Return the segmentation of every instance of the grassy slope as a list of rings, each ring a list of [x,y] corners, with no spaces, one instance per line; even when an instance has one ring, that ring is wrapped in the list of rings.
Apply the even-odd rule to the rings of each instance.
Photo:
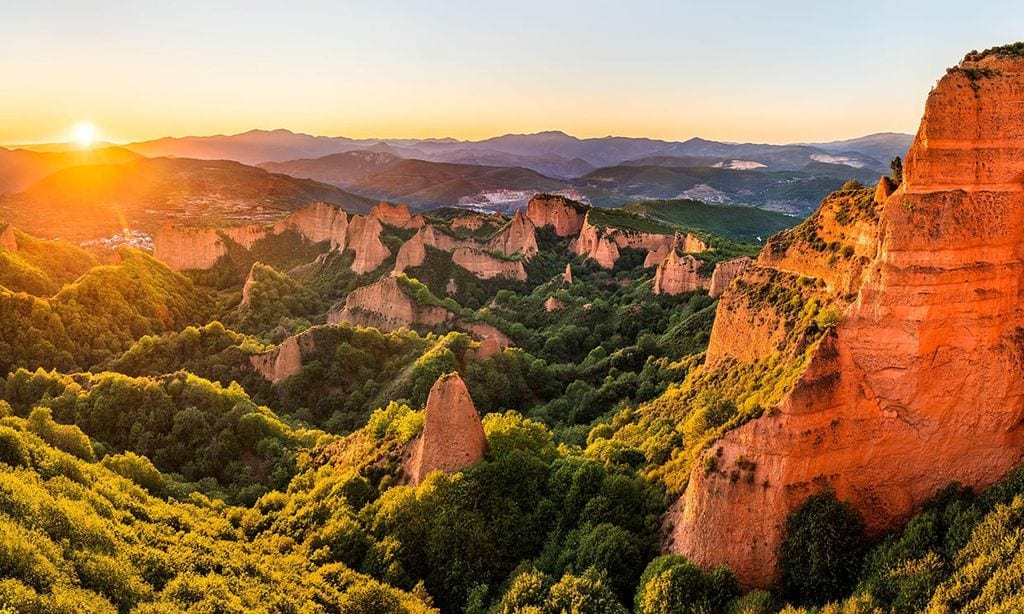
[[[623,207],[624,211],[658,222],[703,230],[736,240],[749,242],[756,241],[759,237],[763,240],[774,234],[799,223],[800,219],[782,214],[751,207],[726,205],[711,205],[693,200],[682,199],[678,200],[654,200],[633,202]]]

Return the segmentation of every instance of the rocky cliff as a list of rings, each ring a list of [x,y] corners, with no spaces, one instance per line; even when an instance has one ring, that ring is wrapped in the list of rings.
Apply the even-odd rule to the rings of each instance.
[[[522,212],[517,210],[512,219],[487,245],[490,249],[499,251],[508,255],[521,254],[528,259],[537,254],[538,248],[536,237],[535,226]]]
[[[454,250],[451,257],[454,263],[466,269],[479,279],[490,279],[499,278],[514,279],[520,281],[526,281],[527,275],[522,260],[508,260],[499,258],[481,250],[467,247],[461,247]]]
[[[357,274],[364,274],[374,271],[384,263],[392,254],[380,237],[383,228],[379,219],[375,217],[355,215],[349,222],[348,231],[348,248],[354,252],[355,257],[350,269]]]
[[[310,241],[316,243],[328,240],[332,249],[343,249],[346,244],[348,217],[344,210],[328,203],[316,202],[294,212],[275,226],[274,232],[279,233],[289,229],[293,230]]]
[[[420,305],[403,290],[397,277],[391,276],[370,285],[361,287],[351,292],[340,310],[332,310],[328,315],[328,323],[335,324],[343,321],[362,326],[371,326],[387,331],[403,328],[432,328],[454,319],[454,314],[443,307],[428,305]]]
[[[423,225],[424,221],[420,215],[412,216],[406,204],[399,204],[393,205],[386,202],[381,202],[370,210],[369,216],[377,219],[381,223],[400,228],[417,228]]]
[[[211,267],[219,258],[227,253],[226,245],[216,229],[178,226],[166,221],[158,230],[154,239],[154,256],[175,270],[204,269]]]
[[[487,443],[479,415],[463,381],[457,373],[450,373],[439,378],[432,387],[429,393],[424,413],[424,431],[414,443],[413,453],[405,468],[408,477],[412,484],[419,484],[432,471],[454,472],[473,465],[483,459],[487,449]]]
[[[314,337],[310,332],[286,338],[282,343],[269,352],[250,356],[250,362],[256,370],[265,379],[276,384],[297,372],[303,366],[303,357],[311,354],[315,348]]]
[[[882,189],[850,190],[849,198],[831,198],[811,220],[767,246],[757,264],[749,267],[723,295],[708,352],[707,363],[726,358],[748,363],[771,353],[782,336],[767,323],[757,323],[752,291],[759,279],[773,275],[818,282],[842,318],[834,318],[788,393],[770,410],[727,433],[693,467],[686,490],[673,516],[672,548],[705,565],[730,564],[746,586],[764,586],[776,579],[778,547],[787,513],[813,493],[828,487],[856,507],[875,536],[905,521],[923,502],[953,480],[977,489],[997,481],[1024,459],[1024,259],[1024,120],[1024,59],[996,52],[978,55],[949,71],[929,94],[921,126],[907,159],[904,183],[889,196]],[[750,478],[731,480],[733,469],[742,466]]]
[[[580,204],[560,196],[544,195],[535,195],[529,202],[527,208],[527,216],[535,227],[553,226],[557,236],[568,237],[577,235],[582,228],[587,208]]]
[[[701,270],[703,263],[689,254],[679,254],[674,250],[670,250],[669,254],[658,264],[653,284],[653,294],[667,294],[671,295],[689,292],[708,287],[711,279],[701,276]]]
[[[737,277],[751,264],[752,260],[748,257],[740,257],[723,262],[717,263],[713,271],[708,289],[709,295],[713,298],[717,298],[721,296],[729,286],[733,280]]]

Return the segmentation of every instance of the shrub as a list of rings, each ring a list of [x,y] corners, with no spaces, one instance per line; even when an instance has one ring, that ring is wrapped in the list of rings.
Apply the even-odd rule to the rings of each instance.
[[[779,550],[783,593],[788,599],[801,604],[822,603],[840,598],[852,588],[860,569],[865,550],[864,525],[858,513],[849,503],[839,501],[831,490],[810,497],[787,517],[785,537]]]

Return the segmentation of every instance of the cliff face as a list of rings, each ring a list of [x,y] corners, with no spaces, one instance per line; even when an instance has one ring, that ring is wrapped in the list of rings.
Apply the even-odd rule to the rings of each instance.
[[[877,207],[877,222],[848,218],[859,210],[834,201],[827,211],[771,247],[723,294],[708,353],[708,363],[725,355],[749,362],[770,349],[773,341],[769,325],[751,326],[757,315],[743,308],[747,283],[772,271],[789,271],[821,280],[845,316],[817,347],[795,385],[774,410],[727,433],[707,454],[718,454],[717,465],[730,468],[741,461],[752,469],[752,480],[730,480],[726,472],[710,472],[698,460],[675,514],[672,549],[707,565],[728,563],[747,586],[767,585],[777,576],[776,554],[787,513],[809,496],[827,486],[856,506],[874,535],[900,524],[938,490],[953,480],[977,489],[997,481],[1024,459],[1024,312],[1020,299],[1024,286],[1024,120],[1024,59],[996,55],[963,64],[944,76],[928,97],[923,121],[907,159],[904,183],[878,206],[872,192],[853,201]],[[829,267],[828,238],[841,235],[840,262]],[[727,328],[746,331],[728,339]]]
[[[391,256],[391,252],[380,238],[383,228],[380,221],[375,217],[355,215],[349,222],[348,231],[348,248],[354,252],[355,258],[351,266],[352,271],[358,274],[364,274],[376,270],[386,260]]]
[[[620,255],[617,243],[598,227],[592,225],[585,219],[578,236],[570,243],[570,249],[577,255],[585,256],[595,261],[603,268],[613,268]]]
[[[708,286],[710,280],[699,275],[702,263],[689,254],[680,255],[671,249],[669,255],[657,265],[653,286],[653,293],[658,294],[667,294],[671,295],[694,291]]]
[[[381,202],[370,210],[369,216],[375,218],[382,223],[399,228],[412,228],[421,226],[423,223],[423,219],[420,215],[414,216],[411,215],[407,205],[403,204],[392,205],[386,202]]]
[[[210,228],[196,228],[177,226],[167,221],[158,230],[154,239],[154,256],[175,270],[204,269],[211,267],[219,258],[227,253],[226,247],[217,230]]]
[[[722,295],[729,286],[732,281],[737,277],[751,264],[752,260],[747,257],[742,257],[718,263],[715,267],[712,274],[708,290],[709,294],[712,298],[716,298]]]
[[[557,236],[566,237],[577,235],[583,226],[585,211],[582,207],[574,204],[559,196],[537,195],[529,201],[527,209],[527,218],[537,227],[553,226]]]
[[[277,347],[267,353],[250,356],[250,362],[263,378],[276,384],[297,372],[303,366],[303,356],[312,353],[315,347],[313,335],[309,333],[288,337]]]
[[[418,304],[402,290],[396,277],[387,277],[376,283],[358,288],[349,294],[342,309],[328,313],[328,323],[335,324],[343,321],[358,325],[375,327],[385,331],[401,328],[432,328],[454,319],[454,314],[442,307],[422,305]]]
[[[466,269],[480,279],[506,278],[524,281],[528,278],[522,260],[504,260],[477,249],[465,247],[459,247],[452,254],[452,259],[454,263]]]
[[[522,212],[517,210],[510,222],[488,244],[490,249],[500,251],[508,255],[521,254],[528,259],[537,254],[538,250],[534,225]]]
[[[424,414],[424,430],[414,445],[413,454],[406,466],[406,473],[412,484],[419,484],[432,471],[454,472],[473,465],[483,459],[487,448],[487,442],[480,419],[464,382],[456,372],[439,377],[429,392]]]
[[[328,240],[332,249],[343,249],[346,243],[346,235],[348,224],[347,214],[337,206],[321,202],[316,202],[294,212],[275,226],[275,233],[279,233],[289,229],[293,230],[310,241],[316,243]]]

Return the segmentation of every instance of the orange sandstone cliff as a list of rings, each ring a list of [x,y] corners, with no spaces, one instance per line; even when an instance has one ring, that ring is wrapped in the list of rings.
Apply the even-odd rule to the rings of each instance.
[[[723,262],[717,263],[713,271],[708,289],[708,293],[712,298],[716,298],[722,295],[734,279],[740,275],[752,262],[751,258],[747,257],[740,257]]]
[[[521,260],[507,260],[499,258],[481,250],[467,247],[459,247],[452,254],[452,259],[454,263],[466,269],[480,279],[506,278],[521,281],[526,281],[527,273]]]
[[[432,328],[454,319],[454,314],[443,307],[419,304],[403,290],[397,277],[391,276],[372,284],[358,288],[350,293],[341,309],[331,311],[328,315],[328,323],[335,324],[343,321],[362,326],[371,326],[387,331],[403,328]]]
[[[380,237],[383,228],[379,219],[375,217],[355,215],[349,222],[348,231],[348,248],[354,252],[355,257],[350,269],[360,275],[374,271],[379,267],[390,257],[391,253]]]
[[[529,202],[527,208],[527,216],[535,227],[553,226],[557,236],[568,237],[577,235],[582,228],[587,208],[579,204],[560,196],[544,195],[535,195]]]
[[[483,459],[487,449],[487,443],[480,417],[476,410],[467,388],[457,372],[440,376],[429,392],[424,414],[424,431],[414,443],[413,453],[406,466],[406,472],[412,484],[419,484],[432,471],[454,472],[471,466]]]
[[[708,287],[709,279],[704,277],[700,274],[703,263],[689,254],[680,255],[674,250],[670,250],[669,254],[658,264],[653,284],[653,294],[667,294],[671,295],[689,292]]]
[[[334,205],[321,202],[316,202],[294,212],[275,226],[275,233],[280,233],[287,229],[295,230],[299,235],[314,243],[329,241],[332,249],[341,249],[345,247],[348,222],[348,218],[345,211]]]
[[[178,226],[166,221],[158,230],[154,239],[154,256],[175,270],[204,269],[212,267],[220,257],[227,253],[226,245],[216,229],[210,228],[197,228]]]
[[[821,286],[842,314],[814,348],[794,385],[774,407],[721,437],[693,467],[685,493],[673,512],[671,548],[704,565],[729,564],[746,586],[766,586],[777,578],[777,552],[787,514],[810,495],[826,487],[855,506],[874,535],[898,526],[951,480],[977,489],[997,481],[1024,459],[1024,118],[1024,58],[996,53],[974,55],[949,71],[929,94],[921,126],[906,160],[904,184],[890,194],[887,185],[855,198],[834,197],[806,224],[782,235],[723,293],[704,368],[723,360],[753,361],[771,354],[784,335],[757,321],[749,288],[760,278],[785,275]],[[741,466],[751,473],[750,479],[731,480],[732,468]]]

